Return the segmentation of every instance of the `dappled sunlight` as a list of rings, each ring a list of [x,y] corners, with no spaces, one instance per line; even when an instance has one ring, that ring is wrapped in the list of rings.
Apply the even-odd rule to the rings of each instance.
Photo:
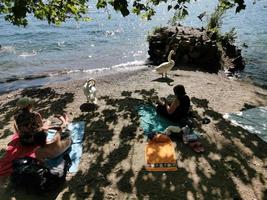
[[[221,159],[221,155],[220,155],[217,153],[209,152],[207,157],[211,160],[216,161],[220,161]]]
[[[194,114],[192,118],[195,124],[194,129],[202,133],[201,140],[206,152],[199,154],[195,153],[177,137],[172,142],[176,152],[178,170],[171,172],[146,172],[145,167],[145,150],[146,140],[140,127],[139,118],[136,111],[136,107],[145,103],[147,99],[156,94],[154,90],[141,90],[136,92],[126,91],[122,92],[120,97],[114,98],[103,96],[99,97],[100,105],[97,109],[87,112],[83,112],[73,118],[73,121],[85,121],[85,133],[83,145],[83,153],[79,167],[79,171],[68,180],[57,197],[64,200],[77,199],[166,199],[171,196],[177,199],[240,199],[247,195],[254,198],[264,199],[254,195],[264,193],[266,182],[267,151],[266,145],[256,137],[239,128],[232,125],[223,119],[221,114],[209,107],[209,102],[204,99],[194,99],[197,108],[193,107]],[[57,111],[65,109],[74,98],[71,94],[61,97],[55,92],[48,90],[57,101],[63,99]],[[49,103],[41,100],[36,109],[47,113],[52,114]],[[204,114],[211,118],[211,124],[202,124],[202,119]],[[167,153],[163,151],[158,155],[166,158]],[[238,185],[249,189],[245,191],[240,189]],[[43,98],[39,93],[35,98]]]
[[[126,98],[118,99],[112,99],[107,96],[100,97],[99,99],[106,102],[104,109],[100,106],[98,110],[94,111],[98,114],[96,119],[88,115],[91,120],[87,120],[85,141],[84,142],[84,152],[90,152],[93,159],[88,163],[81,161],[80,166],[83,170],[83,175],[85,183],[83,183],[84,187],[88,184],[94,188],[91,193],[87,195],[94,199],[111,198],[116,198],[116,194],[114,194],[106,186],[111,184],[111,182],[116,185],[120,191],[130,193],[134,187],[134,173],[132,168],[134,161],[131,157],[134,155],[134,148],[135,144],[132,142],[137,140],[138,123],[138,119],[134,112],[135,106],[139,104],[141,101],[137,99],[130,98],[131,93],[125,93],[122,94]],[[74,189],[76,188],[75,182],[80,181],[77,173],[69,182],[70,187]],[[126,119],[129,123],[120,123],[118,122]],[[77,192],[75,195],[76,199],[81,195]]]
[[[145,181],[156,181],[156,177],[154,176],[152,172],[148,172],[147,174],[143,175],[142,179]],[[164,178],[163,181],[165,181]]]
[[[200,171],[202,171],[204,175],[208,178],[212,178],[213,175],[215,175],[216,171],[214,170],[210,164],[204,157],[200,157],[198,160],[198,162],[202,163],[203,164],[198,166],[200,167],[198,167]]]
[[[249,157],[253,156],[253,153],[251,149],[247,147],[242,143],[240,139],[236,138],[233,140],[233,145],[237,146],[241,151],[242,149],[242,154],[243,152],[244,156]]]
[[[186,199],[191,200],[195,200],[196,199],[194,194],[190,191],[187,191],[186,198]]]

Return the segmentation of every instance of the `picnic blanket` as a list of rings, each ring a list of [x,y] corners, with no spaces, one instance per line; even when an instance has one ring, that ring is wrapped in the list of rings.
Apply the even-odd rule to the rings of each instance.
[[[158,135],[155,137],[147,143],[145,150],[145,156],[146,164],[145,169],[148,171],[176,171],[177,169],[176,154],[172,142],[168,136],[164,135]]]
[[[223,117],[228,120],[232,122],[234,124],[243,128],[249,132],[253,134],[255,134],[259,137],[264,141],[267,142],[267,107],[257,107],[259,108],[254,108],[246,110],[241,112],[235,113],[226,113]]]
[[[175,126],[179,125],[175,123],[170,121],[163,117],[158,114],[157,113],[155,107],[154,107],[151,105],[142,105],[137,108],[138,113],[140,117],[140,125],[146,135],[147,135],[152,132],[163,132],[167,127],[171,126]]]
[[[73,122],[68,125],[67,129],[71,132],[72,144],[69,150],[68,150],[70,158],[71,158],[72,164],[69,170],[70,173],[74,173],[78,171],[78,167],[82,153],[82,144],[84,135],[85,123],[84,121],[80,121],[78,122]],[[53,166],[57,166],[58,162],[59,164],[63,158],[63,156],[58,156],[58,157],[53,159],[47,160],[46,164],[51,167]],[[48,132],[48,140],[53,138],[56,132],[57,131],[51,130],[49,131]]]
[[[28,157],[32,157],[35,158],[35,152],[36,148],[39,148],[37,146],[33,146],[25,147],[27,146],[22,146],[19,141],[19,137],[17,133],[15,133],[12,137],[11,141],[8,145],[6,151],[4,155],[0,161],[0,176],[7,176],[11,175],[12,171],[12,161],[18,158]],[[69,168],[69,172],[73,173],[78,171],[78,166],[82,153],[82,143],[84,134],[85,122],[81,121],[79,122],[73,122],[68,125],[68,129],[71,131],[72,143],[71,147],[69,151],[69,154],[72,161],[72,165],[70,169]],[[62,155],[58,157],[47,161],[48,166],[53,166],[57,164],[62,159]],[[47,139],[50,140],[52,139],[56,132],[55,130],[49,130],[48,133]]]

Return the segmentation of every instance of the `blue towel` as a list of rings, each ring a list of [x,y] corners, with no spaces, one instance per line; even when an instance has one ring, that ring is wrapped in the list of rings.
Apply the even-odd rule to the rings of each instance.
[[[179,124],[170,121],[163,117],[158,114],[157,113],[155,107],[154,107],[150,105],[142,105],[137,108],[139,116],[140,116],[140,125],[142,128],[146,136],[153,132],[162,132],[169,126],[176,126]]]
[[[85,126],[85,122],[83,121],[79,121],[81,122],[73,122],[69,124],[67,128],[71,131],[72,141],[73,144],[77,144],[82,143],[83,139]]]
[[[71,157],[72,164],[69,170],[70,173],[74,173],[78,171],[78,168],[80,160],[82,153],[82,145],[80,142],[79,144],[75,143],[77,144],[72,144],[71,147],[71,151],[69,153],[70,159]]]
[[[73,122],[69,124],[67,128],[69,129],[71,133],[72,143],[71,147],[69,151],[69,155],[71,159],[72,163],[71,168],[70,166],[69,172],[74,173],[78,171],[78,167],[82,153],[82,145],[84,134],[85,126],[85,122],[83,121],[79,121],[81,122]],[[59,163],[60,163],[63,158],[62,159],[62,155],[56,158],[48,160],[46,163],[49,167],[55,166]],[[54,136],[56,132],[55,130],[50,130],[46,133],[48,133],[47,138],[48,141],[52,139],[53,139]]]

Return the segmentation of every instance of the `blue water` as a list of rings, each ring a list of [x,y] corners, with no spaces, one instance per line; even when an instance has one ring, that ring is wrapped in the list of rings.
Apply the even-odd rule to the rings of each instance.
[[[87,23],[83,22],[77,23],[71,20],[59,26],[49,25],[45,22],[31,18],[29,24],[26,28],[21,28],[14,26],[7,22],[0,15],[0,43],[2,46],[0,53],[0,92],[8,91],[19,88],[54,82],[62,80],[68,80],[72,78],[74,73],[69,74],[69,72],[85,72],[90,73],[95,69],[128,68],[145,63],[147,56],[148,45],[146,39],[148,33],[154,26],[166,25],[172,13],[167,13],[163,6],[158,8],[158,12],[152,21],[145,21],[133,15],[123,18],[119,13],[112,13],[112,18],[108,20],[108,15],[102,10],[97,10],[93,6],[89,9],[92,21]],[[250,0],[246,10],[239,14],[235,15],[231,12],[226,15],[224,19],[223,31],[230,30],[231,27],[235,27],[238,34],[237,44],[241,47],[243,43],[247,43],[248,47],[241,50],[246,60],[246,68],[243,74],[247,77],[251,77],[253,81],[262,86],[267,86],[267,79],[264,75],[267,71],[266,67],[267,61],[267,18],[267,0],[262,0],[253,5]],[[205,24],[205,18],[203,23],[196,16],[205,11],[210,11],[216,6],[216,1],[208,0],[202,0],[189,5],[190,17],[186,18],[181,24],[199,27]],[[35,75],[38,74],[50,74],[51,77],[28,81],[21,80],[5,83],[2,82],[13,77],[21,78],[30,75]],[[63,72],[69,76],[57,76],[58,73],[62,74]]]

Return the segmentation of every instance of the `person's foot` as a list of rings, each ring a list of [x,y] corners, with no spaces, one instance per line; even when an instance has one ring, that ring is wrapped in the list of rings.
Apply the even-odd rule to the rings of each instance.
[[[190,133],[190,128],[187,126],[183,127],[182,128],[183,133],[187,135],[188,134]]]

